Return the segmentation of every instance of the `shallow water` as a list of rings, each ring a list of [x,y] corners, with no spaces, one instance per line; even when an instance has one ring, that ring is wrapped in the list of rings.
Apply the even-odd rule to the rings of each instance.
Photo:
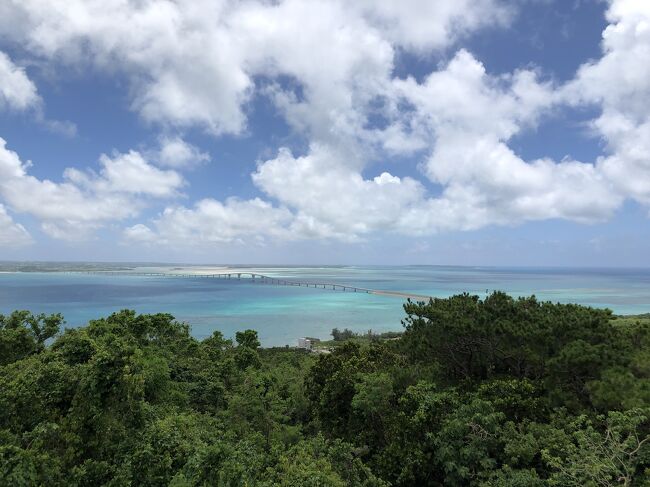
[[[401,329],[400,320],[404,317],[401,299],[388,296],[336,292],[320,289],[254,284],[248,281],[190,278],[90,275],[55,273],[27,272],[23,273],[0,273],[0,313],[7,313],[15,309],[28,309],[34,312],[63,313],[69,327],[83,325],[90,319],[105,316],[124,307],[141,312],[168,312],[192,325],[192,334],[200,338],[210,335],[217,328],[230,338],[238,330],[252,328],[258,330],[264,346],[294,344],[300,336],[328,337],[332,327],[348,328],[358,331],[384,331]],[[536,294],[540,299],[610,308],[618,314],[650,313],[650,269],[572,269],[441,267],[435,266],[361,267],[256,267],[256,272],[295,280],[339,283],[380,290],[389,290],[443,297],[462,292],[484,295],[491,290],[502,290],[515,295]]]

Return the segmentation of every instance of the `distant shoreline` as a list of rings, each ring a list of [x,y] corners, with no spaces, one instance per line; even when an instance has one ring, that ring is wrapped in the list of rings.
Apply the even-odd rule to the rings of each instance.
[[[354,320],[354,311],[344,311],[340,306],[353,300],[351,296],[338,298],[318,298],[308,291],[289,291],[291,286],[351,293],[356,291],[376,298],[359,300],[358,307],[373,315],[372,322],[387,323],[389,319],[399,321],[400,317],[394,312],[387,313],[386,309],[409,298],[415,302],[465,293],[482,296],[490,290],[502,290],[516,296],[535,295],[541,301],[568,303],[573,302],[598,308],[609,308],[618,316],[634,316],[648,312],[650,305],[650,272],[643,270],[586,271],[522,270],[500,268],[493,271],[474,268],[411,267],[407,266],[378,268],[373,266],[323,267],[236,266],[222,265],[86,264],[10,263],[5,261],[0,263],[5,310],[25,303],[31,305],[42,300],[40,293],[53,293],[65,301],[65,285],[82,287],[69,297],[74,302],[82,295],[103,302],[100,296],[93,296],[91,292],[105,284],[111,286],[109,293],[118,293],[120,306],[127,306],[140,296],[148,300],[146,288],[151,284],[161,293],[175,296],[170,299],[181,303],[196,291],[201,301],[189,309],[175,312],[189,315],[213,316],[218,302],[229,320],[232,314],[246,314],[250,308],[266,321],[275,323],[278,308],[292,318],[297,313],[270,297],[276,294],[270,287],[286,286],[287,292],[278,291],[278,296],[309,302],[310,310],[320,309],[320,318],[335,326],[349,326]],[[191,284],[196,278],[222,280],[225,272],[236,279],[241,272],[244,286],[204,286]],[[96,279],[62,277],[67,272],[92,273],[100,276]],[[188,285],[153,283],[167,277],[175,279],[188,278]],[[259,293],[248,288],[252,272],[256,275],[255,284],[264,284]],[[157,279],[139,281],[128,276],[136,273],[149,274]],[[229,301],[222,303],[223,297],[230,293],[237,296],[237,304]],[[116,277],[114,282],[102,276],[103,271]],[[169,297],[160,304],[170,306]],[[337,322],[340,316],[348,316],[345,321]],[[255,303],[240,309],[246,302]],[[142,284],[143,291],[135,289]],[[85,283],[93,285],[85,289]],[[44,301],[43,309],[50,301]]]

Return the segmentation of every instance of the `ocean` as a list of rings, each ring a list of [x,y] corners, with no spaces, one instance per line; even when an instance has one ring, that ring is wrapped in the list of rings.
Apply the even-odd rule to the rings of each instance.
[[[0,272],[0,315],[19,309],[26,309],[36,313],[63,313],[67,327],[82,326],[90,320],[127,308],[143,313],[166,312],[190,324],[194,337],[205,338],[217,329],[231,338],[237,330],[256,329],[264,346],[294,345],[299,337],[308,336],[327,339],[334,327],[362,332],[371,329],[376,332],[401,330],[404,314],[402,306],[404,300],[398,297],[253,283],[247,280],[208,279],[200,277],[175,277],[37,272]],[[400,266],[272,267],[253,266],[245,268],[269,276],[307,282],[328,282],[373,289],[443,297],[465,292],[482,296],[494,290],[501,290],[516,296],[535,294],[541,300],[609,308],[618,314],[638,314],[650,312],[650,269],[495,268],[490,267]],[[155,272],[174,272],[174,267],[155,267]]]

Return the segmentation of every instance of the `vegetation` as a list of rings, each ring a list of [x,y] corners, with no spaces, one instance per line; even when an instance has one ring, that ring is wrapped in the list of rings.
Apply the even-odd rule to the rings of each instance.
[[[609,311],[540,302],[533,297],[516,299],[497,292],[483,300],[469,294],[405,305],[404,334],[398,339],[348,337],[330,354],[317,355],[290,348],[262,349],[255,331],[239,332],[233,343],[217,332],[201,342],[191,337],[188,327],[167,314],[139,315],[126,310],[89,323],[85,328],[60,331],[63,318],[18,312],[0,318],[0,481],[1,485],[146,486],[466,486],[650,486],[650,319],[614,318]]]
[[[347,328],[341,331],[337,328],[334,328],[331,333],[334,342],[347,341],[351,339],[372,340],[377,340],[398,338],[403,334],[400,332],[395,332],[393,331],[389,332],[377,333],[370,329],[363,333],[357,333]]]

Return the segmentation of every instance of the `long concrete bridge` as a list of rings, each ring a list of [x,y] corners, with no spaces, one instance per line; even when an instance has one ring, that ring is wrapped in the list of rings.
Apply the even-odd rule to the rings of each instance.
[[[291,280],[250,272],[226,272],[202,274],[198,273],[174,273],[122,271],[67,271],[64,273],[71,274],[106,275],[117,276],[134,276],[168,278],[198,278],[213,279],[236,280],[247,280],[253,283],[284,286],[293,286],[328,290],[332,291],[362,293],[397,297],[405,299],[410,298],[416,300],[423,300],[427,301],[432,297],[428,296],[387,290],[381,290],[365,288],[343,284],[318,282],[298,281]]]

